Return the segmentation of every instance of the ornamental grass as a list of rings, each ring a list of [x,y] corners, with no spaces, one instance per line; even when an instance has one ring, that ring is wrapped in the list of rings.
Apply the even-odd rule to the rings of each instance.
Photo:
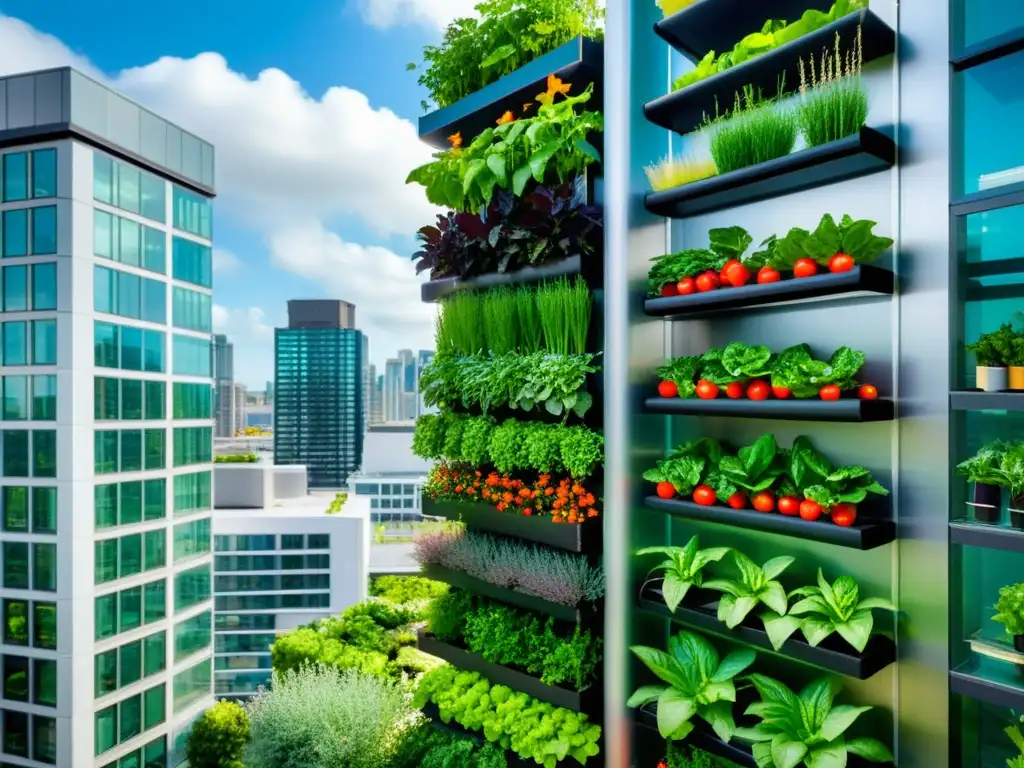
[[[771,101],[765,101],[757,95],[752,87],[746,86],[742,94],[737,94],[732,112],[708,124],[711,131],[710,151],[718,172],[722,174],[759,164],[788,155],[794,148],[798,132],[798,120],[794,111]]]
[[[840,49],[840,38],[837,32],[833,53],[823,53],[818,65],[812,57],[806,67],[802,58],[799,63],[800,91],[797,119],[800,129],[808,146],[818,146],[856,134],[866,122],[868,113],[868,97],[861,80],[862,57],[862,34],[858,26],[855,44],[844,56]]]

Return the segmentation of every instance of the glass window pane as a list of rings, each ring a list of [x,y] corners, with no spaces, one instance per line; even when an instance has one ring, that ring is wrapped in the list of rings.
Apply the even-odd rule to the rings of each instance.
[[[3,587],[11,589],[29,589],[29,546],[27,542],[16,542],[4,541],[3,546]]]
[[[4,531],[23,532],[28,531],[29,499],[28,488],[21,486],[4,486],[2,495],[3,503],[3,527]]]
[[[141,266],[141,226],[136,222],[119,217],[119,261],[130,266]]]
[[[143,329],[121,325],[120,329],[121,341],[121,368],[125,370],[143,371]]]
[[[141,173],[141,213],[144,217],[164,223],[166,216],[166,198],[165,194],[166,184],[161,178],[147,173]]]
[[[57,650],[57,612],[56,603],[51,602],[35,601],[33,605],[33,647]]]
[[[144,676],[149,676],[157,673],[166,668],[166,632],[161,631],[143,639],[144,651]]]
[[[3,268],[3,310],[7,312],[26,311],[29,307],[28,298],[28,267],[21,265]]]
[[[10,710],[3,710],[3,751],[8,754],[25,757],[29,757],[28,734],[28,715],[24,713]]]
[[[28,196],[28,175],[27,154],[23,152],[16,152],[3,155],[3,202],[26,200]]]
[[[103,474],[117,472],[119,464],[118,453],[119,433],[115,430],[99,430],[94,433],[94,470],[96,474]]]
[[[29,376],[5,376],[3,380],[3,419],[8,420],[26,420],[30,417],[29,408],[29,394],[28,390]]]
[[[55,320],[40,320],[32,321],[33,345],[33,363],[39,365],[55,365],[57,361],[57,325]]]
[[[3,336],[3,365],[28,365],[28,323],[20,321],[4,323],[2,332]]]
[[[32,265],[32,310],[57,310],[57,271],[55,262],[44,263]]]
[[[4,643],[27,646],[29,642],[29,625],[28,602],[23,600],[4,599],[3,603],[4,613]]]
[[[100,584],[117,579],[118,540],[115,538],[94,542],[94,565],[95,583]]]
[[[95,635],[97,640],[104,639],[118,634],[117,621],[117,592],[95,598]]]
[[[135,587],[123,590],[119,594],[119,627],[122,632],[142,626],[142,587]]]
[[[147,521],[165,518],[166,510],[166,482],[164,477],[145,481],[144,488],[144,516]]]
[[[130,471],[137,471],[143,469],[142,452],[142,430],[122,430],[121,435],[121,471],[125,472]]]
[[[145,269],[163,274],[166,274],[166,233],[149,227],[143,227],[143,261],[142,265]]]
[[[98,755],[112,748],[118,743],[117,728],[117,705],[112,705],[95,714],[95,753]]]
[[[140,380],[131,380],[125,379],[121,381],[121,411],[120,418],[128,420],[141,420],[143,417],[143,382]]]
[[[4,430],[2,434],[3,458],[4,477],[27,477],[29,473],[29,432],[24,430]]]
[[[120,331],[119,326],[108,323],[98,321],[94,323],[94,362],[97,367],[119,368],[119,346]]]
[[[94,661],[94,694],[97,698],[117,690],[117,648],[95,654]]]
[[[142,521],[143,517],[142,502],[142,481],[132,481],[120,483],[119,502],[120,511],[119,520],[120,525],[131,525]]]
[[[161,420],[165,418],[166,404],[166,390],[164,382],[156,381],[147,381],[145,384],[145,417],[148,420]]]
[[[120,538],[119,549],[120,564],[117,577],[122,578],[140,573],[142,569],[142,534],[134,534]]]
[[[95,377],[94,382],[94,419],[99,420],[117,420],[120,416],[120,380],[112,377]]]
[[[142,640],[124,644],[119,650],[119,687],[125,687],[141,679],[142,675]]]
[[[164,580],[144,584],[145,600],[145,623],[160,620],[166,616],[166,589]]]
[[[32,176],[33,186],[32,197],[37,198],[56,197],[57,191],[56,148],[32,151]]]
[[[56,477],[57,471],[57,430],[33,430],[32,435],[33,458],[32,477]]]
[[[136,695],[122,701],[119,706],[120,740],[123,742],[137,735],[141,732],[141,695]]]
[[[32,488],[32,533],[57,533],[57,488],[37,486]]]
[[[1015,84],[1024,74],[1024,51],[968,69],[955,75],[956,92],[960,103],[953,106],[963,119],[963,134],[961,150],[963,157],[962,177],[958,179],[959,191],[966,194],[1024,181],[1024,145],[1015,140],[1016,134],[1013,127],[1024,115],[1024,111]]]
[[[56,660],[36,659],[34,663],[34,690],[33,699],[35,703],[48,706],[57,706],[57,664]]]
[[[33,395],[32,410],[32,419],[39,421],[51,421],[56,420],[57,399],[57,376],[52,374],[42,374],[32,376]]]
[[[57,253],[57,211],[56,206],[42,206],[31,209],[32,215],[32,253],[36,255],[51,254]]]
[[[32,715],[33,739],[33,760],[48,764],[55,764],[57,760],[57,730],[56,719],[51,717]]]
[[[28,255],[28,209],[17,209],[4,212],[2,218],[3,240],[3,257],[14,257]]]
[[[145,570],[162,567],[166,564],[166,534],[164,530],[159,530],[146,533],[144,542],[145,548]]]
[[[144,694],[144,729],[148,729],[164,721],[166,713],[166,686],[162,684],[147,690]]]
[[[95,526],[99,529],[118,525],[118,483],[96,485],[94,490]]]
[[[21,656],[4,655],[2,659],[3,689],[3,698],[16,701],[29,701],[29,659]]]
[[[57,578],[56,545],[51,543],[33,543],[33,588],[42,591],[57,591]]]
[[[165,343],[165,333],[158,331],[146,330],[144,333],[145,366],[144,370],[151,372],[163,372],[165,369],[164,365]]]
[[[111,259],[115,259],[115,243],[114,234],[116,226],[116,219],[110,213],[94,209],[93,242],[94,254],[99,257]]]
[[[135,213],[140,213],[140,171],[126,163],[115,162],[115,167],[118,186],[118,198],[116,205],[125,210]]]
[[[94,151],[93,164],[93,189],[94,199],[109,204],[113,204],[113,162],[111,158]]]

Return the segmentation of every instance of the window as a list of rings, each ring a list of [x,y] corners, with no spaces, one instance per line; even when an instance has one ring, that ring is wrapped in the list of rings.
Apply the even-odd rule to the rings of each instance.
[[[3,257],[15,257],[29,255],[28,248],[28,209],[17,209],[2,212],[3,252]]]
[[[118,471],[119,463],[118,456],[119,432],[115,430],[97,430],[94,434],[94,470],[96,474],[104,474]]]
[[[119,515],[118,524],[123,525],[129,525],[141,522],[143,516],[142,501],[143,486],[141,481],[129,481],[120,484],[118,491],[119,499]]]
[[[141,626],[143,622],[142,599],[142,587],[134,587],[123,590],[118,593],[118,623],[120,631],[124,632]]]
[[[57,732],[56,719],[52,717],[33,715],[32,720],[33,741],[32,754],[34,760],[49,764],[55,764],[57,760]]]
[[[56,320],[35,320],[30,322],[33,341],[32,363],[36,365],[55,365],[57,361],[57,329]]]
[[[213,400],[212,387],[206,384],[192,383],[173,383],[173,419],[204,419],[211,418],[213,414],[212,407]]]
[[[32,430],[33,461],[32,476],[52,478],[56,477],[57,471],[57,430]]]
[[[3,751],[8,754],[24,757],[29,757],[29,741],[28,736],[29,724],[29,717],[26,713],[7,710],[3,710]]]
[[[166,481],[163,477],[144,481],[144,519],[147,521],[155,520],[164,518],[166,514]]]
[[[33,659],[33,702],[40,705],[56,707],[57,703],[57,664],[56,660],[40,659]]]
[[[117,690],[118,648],[95,654],[94,661],[94,698],[99,698]]]
[[[20,542],[4,541],[2,546],[3,550],[3,587],[10,589],[29,589],[29,546],[27,542]]]
[[[27,311],[29,307],[28,296],[28,268],[23,265],[3,268],[3,309],[7,312]]]
[[[3,698],[7,700],[20,701],[29,701],[29,659],[21,656],[3,655],[2,660],[3,686]]]
[[[166,616],[166,588],[164,580],[144,584],[144,620],[147,624],[153,621],[160,620]]]
[[[2,490],[3,512],[3,530],[13,532],[27,532],[29,524],[29,499],[28,488],[19,486],[4,486]]]
[[[308,538],[308,549],[329,549],[329,534],[310,534]]]
[[[211,594],[211,573],[210,564],[208,563],[187,570],[175,575],[174,591],[175,595],[175,612],[179,612],[208,599]]]
[[[266,595],[226,595],[216,596],[215,607],[217,611],[236,611],[293,609],[325,608],[329,606],[330,595],[327,591],[320,593],[305,593]]]
[[[126,687],[136,682],[142,678],[142,670],[143,666],[142,657],[142,641],[138,640],[124,645],[118,649],[119,669],[119,676],[118,683],[119,687]]]
[[[117,705],[112,705],[101,710],[95,714],[95,722],[94,726],[95,736],[95,754],[99,755],[117,745]]]
[[[220,535],[215,537],[215,548],[217,552],[228,551],[272,551],[277,549],[275,535]]]
[[[117,368],[125,370],[160,372],[164,372],[165,336],[163,331],[147,330],[130,327],[125,327],[110,323],[95,321],[94,326],[94,359],[96,367]]]
[[[31,265],[32,283],[32,296],[31,309],[36,310],[57,310],[57,273],[55,261]]]
[[[56,164],[57,154],[56,149],[43,149],[31,152],[32,166],[32,198],[37,198],[57,197],[57,173]]]
[[[212,473],[208,471],[174,476],[174,514],[180,514],[207,510],[212,508]]]
[[[166,183],[160,178],[127,163],[120,162],[98,152],[94,152],[94,199],[120,209],[135,213],[152,220],[162,222],[166,221]]]
[[[166,323],[166,286],[163,282],[96,265],[94,269],[94,311],[158,323]]]
[[[32,375],[32,418],[37,421],[55,421],[57,416],[57,376],[52,374]]]
[[[32,605],[33,613],[33,639],[32,643],[33,647],[56,650],[57,646],[57,614],[56,603],[39,601],[34,601]]]
[[[211,531],[211,518],[205,518],[185,523],[174,526],[174,562],[177,563],[182,560],[209,552],[212,546]]]
[[[34,486],[32,490],[32,533],[56,534],[57,530],[57,487]]]
[[[155,531],[147,532],[144,537],[144,569],[149,570],[154,568],[163,567],[166,563],[166,531],[162,529]],[[177,538],[174,545],[177,547]]]
[[[298,549],[303,549],[305,544],[305,537],[300,534],[285,534],[281,536],[281,550]]]
[[[195,464],[212,462],[212,427],[191,427],[179,428],[175,427],[173,431],[174,435],[174,467]]]
[[[205,659],[197,664],[175,675],[173,681],[173,711],[177,712],[184,709],[197,700],[209,695],[212,688],[212,664],[211,659]]]
[[[100,584],[117,579],[118,539],[108,539],[95,542],[94,547],[94,555],[95,559],[94,566],[95,583]]]
[[[94,605],[95,629],[95,639],[99,640],[111,637],[118,633],[117,620],[117,592],[95,598]]]
[[[212,287],[212,251],[210,247],[178,236],[172,236],[172,274],[175,279],[209,288]]]
[[[28,154],[23,152],[4,154],[3,159],[3,202],[9,202],[26,200],[28,196]]]
[[[32,208],[24,208],[5,211],[2,218],[3,230],[3,257],[12,257],[57,254],[57,206],[39,206]]]
[[[29,601],[12,599],[4,599],[3,603],[4,617],[4,642],[8,644],[25,646],[29,645]]]
[[[175,663],[179,662],[185,658],[203,649],[209,648],[212,643],[212,612],[204,612],[182,622],[177,623],[174,628],[174,643],[175,647],[174,658]]]
[[[23,321],[3,323],[2,328],[3,358],[3,364],[8,366],[17,365],[28,365],[28,330],[29,324]]]
[[[143,725],[143,730],[147,730],[163,722],[166,716],[166,686],[162,684],[149,689],[143,693],[143,708],[144,712]]]
[[[145,458],[144,465],[146,470],[157,469],[162,469],[166,467],[165,444],[166,430],[162,429],[148,429],[144,431],[145,453]]]
[[[118,379],[109,377],[94,377],[94,419],[99,420],[117,420],[120,416],[120,388]]]
[[[166,632],[161,631],[148,636],[143,641],[144,675],[145,677],[158,673],[166,668]]]
[[[33,589],[40,591],[57,591],[57,554],[56,545],[51,543],[32,543]]]
[[[144,418],[148,420],[161,420],[165,418],[166,412],[166,386],[164,382],[160,381],[145,381],[145,411]]]
[[[42,206],[31,209],[32,238],[32,246],[31,251],[33,255],[50,254],[57,254],[57,211],[56,206]]]
[[[212,332],[212,308],[211,295],[176,286],[173,286],[173,301],[172,322],[175,327],[204,332]]]
[[[198,195],[173,186],[173,227],[180,230],[193,234],[208,240],[212,239],[212,207],[209,200]]]
[[[181,375],[187,375],[208,377],[212,376],[212,340],[174,334],[173,339],[173,373]]]

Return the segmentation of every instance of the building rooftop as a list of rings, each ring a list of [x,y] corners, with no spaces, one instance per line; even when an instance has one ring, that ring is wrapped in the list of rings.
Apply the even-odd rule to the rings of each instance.
[[[173,181],[208,196],[214,195],[214,149],[213,145],[171,123],[75,69],[65,67],[0,77],[0,146],[72,137],[90,144],[121,158],[146,167]]]
[[[235,509],[229,508],[216,508],[214,515],[219,518],[254,518],[259,519],[285,517],[329,517],[348,518],[369,517],[370,505],[370,497],[349,496],[339,512],[328,516],[326,511],[333,497],[320,495],[276,501],[270,506],[256,509],[250,508]]]

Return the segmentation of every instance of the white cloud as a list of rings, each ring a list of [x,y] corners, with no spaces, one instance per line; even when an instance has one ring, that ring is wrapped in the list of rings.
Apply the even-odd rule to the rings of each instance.
[[[474,15],[474,7],[480,0],[359,0],[358,5],[364,21],[373,26],[387,28],[401,24],[413,23],[442,30],[454,19]]]
[[[235,273],[242,266],[242,262],[233,252],[220,248],[213,248],[213,271],[215,275],[226,275]]]

